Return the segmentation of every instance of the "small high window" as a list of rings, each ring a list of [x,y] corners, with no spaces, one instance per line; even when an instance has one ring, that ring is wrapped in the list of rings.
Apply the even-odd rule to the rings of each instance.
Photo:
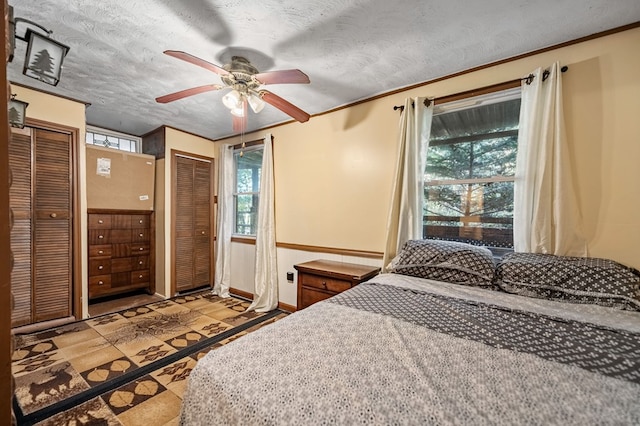
[[[86,144],[101,146],[120,150],[124,151],[137,153],[141,152],[141,138],[134,136],[120,133],[100,128],[87,126],[86,133]]]

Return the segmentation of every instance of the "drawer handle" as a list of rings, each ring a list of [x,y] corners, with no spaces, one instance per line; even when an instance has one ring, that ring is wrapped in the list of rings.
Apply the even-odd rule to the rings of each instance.
[[[205,235],[205,231],[202,231],[201,234],[204,235]]]
[[[57,214],[55,213],[51,213],[50,216],[52,218],[56,218],[57,216]]]
[[[139,261],[139,265],[142,265],[143,263],[143,261]]]
[[[142,247],[140,247],[139,250],[142,251],[145,249]]]
[[[139,222],[141,225],[143,222],[143,220],[140,219]]]
[[[105,237],[103,235],[99,235],[98,237],[99,239],[103,239]]]
[[[98,254],[102,254],[105,252],[103,250],[99,250],[98,253]]]
[[[327,289],[327,285],[326,281],[322,281],[322,285],[323,285],[325,289]]]
[[[99,265],[98,268],[98,270],[101,270],[105,267],[103,265]]]
[[[143,277],[143,275],[139,275],[139,279],[142,279]]]
[[[101,279],[99,282],[98,280],[98,285],[103,285],[104,283]]]
[[[99,224],[103,224],[105,222],[101,219],[99,220],[98,221]]]
[[[143,233],[141,233],[140,232],[139,237],[143,237]]]

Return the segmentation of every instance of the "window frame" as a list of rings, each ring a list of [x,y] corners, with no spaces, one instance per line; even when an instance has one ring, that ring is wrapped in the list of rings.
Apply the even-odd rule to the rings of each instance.
[[[492,104],[506,102],[515,99],[521,99],[521,90],[519,85],[493,86],[489,91],[471,91],[439,99],[434,106],[433,117],[441,114],[464,110]],[[421,195],[423,210],[428,202],[427,194],[429,187],[446,185],[473,184],[485,184],[497,182],[515,182],[516,176],[495,175],[490,177],[486,177],[463,179],[428,179],[427,173],[429,149],[427,152],[427,157],[425,163],[425,170],[423,174],[423,185],[424,189]],[[491,245],[492,241],[474,240],[474,244],[481,245],[490,249],[495,254],[500,255],[513,250],[513,241],[510,248],[497,245]],[[427,233],[427,211],[424,209],[422,219],[423,239],[442,239],[436,235],[430,237]],[[486,138],[478,141],[490,139]],[[473,143],[476,141],[467,141]]]
[[[85,132],[85,144],[90,146],[94,146],[113,149],[123,152],[134,153],[142,153],[142,138],[137,136],[127,134],[93,126],[87,125]],[[110,146],[99,144],[91,143],[87,142],[87,138],[89,133],[95,135],[99,135],[118,139],[118,147]],[[120,140],[126,140],[131,142],[135,142],[135,150],[125,150],[120,148]]]
[[[232,238],[237,240],[239,239],[256,240],[256,234],[250,234],[238,233],[237,213],[237,207],[238,203],[237,198],[240,195],[250,195],[253,197],[257,198],[256,211],[259,207],[260,197],[260,188],[256,191],[242,192],[238,192],[238,155],[241,153],[245,153],[255,151],[262,151],[264,156],[264,142],[260,140],[240,145],[233,146],[233,191],[232,195],[233,199],[233,225]],[[260,175],[262,172],[262,163],[260,166]],[[257,219],[257,212],[256,214],[256,221]]]

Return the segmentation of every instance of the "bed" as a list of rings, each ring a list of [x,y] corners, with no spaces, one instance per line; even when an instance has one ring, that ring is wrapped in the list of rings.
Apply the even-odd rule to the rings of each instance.
[[[637,271],[604,259],[557,258],[538,255],[514,254],[495,265],[490,254],[480,249],[481,257],[459,254],[470,250],[466,245],[425,243],[421,240],[407,243],[391,270],[334,297],[318,303],[207,354],[192,370],[182,406],[181,425],[375,424],[640,424],[640,315],[637,295],[640,279]]]

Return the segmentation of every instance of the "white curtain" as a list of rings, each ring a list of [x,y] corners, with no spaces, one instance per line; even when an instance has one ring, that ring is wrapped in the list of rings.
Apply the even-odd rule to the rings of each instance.
[[[574,184],[572,178],[572,161],[569,155],[564,126],[561,72],[559,63],[555,63],[546,71],[540,68],[533,72],[533,80],[528,84],[523,80],[516,169],[516,179],[514,187],[514,249],[518,252],[532,252],[573,256],[587,256],[586,241],[582,234],[581,216]]]
[[[234,183],[234,165],[233,150],[231,146],[227,144],[223,144],[220,148],[219,154],[218,177],[218,184],[219,192],[218,196],[216,256],[215,275],[213,293],[222,297],[229,297],[230,277],[231,238],[233,231],[233,219],[234,203],[233,199]]]
[[[425,98],[407,98],[400,118],[399,147],[396,168],[396,174],[392,190],[392,199],[388,219],[385,249],[383,257],[383,269],[387,267],[389,263],[397,254],[407,240],[422,238],[423,216],[422,204],[424,191],[424,170],[433,114],[433,103],[429,101],[429,106],[424,106]]]
[[[265,138],[261,176],[256,236],[255,288],[253,302],[247,310],[254,310],[258,312],[267,312],[277,308],[278,304],[278,282],[275,227],[273,159],[272,140],[271,134],[267,134]]]

